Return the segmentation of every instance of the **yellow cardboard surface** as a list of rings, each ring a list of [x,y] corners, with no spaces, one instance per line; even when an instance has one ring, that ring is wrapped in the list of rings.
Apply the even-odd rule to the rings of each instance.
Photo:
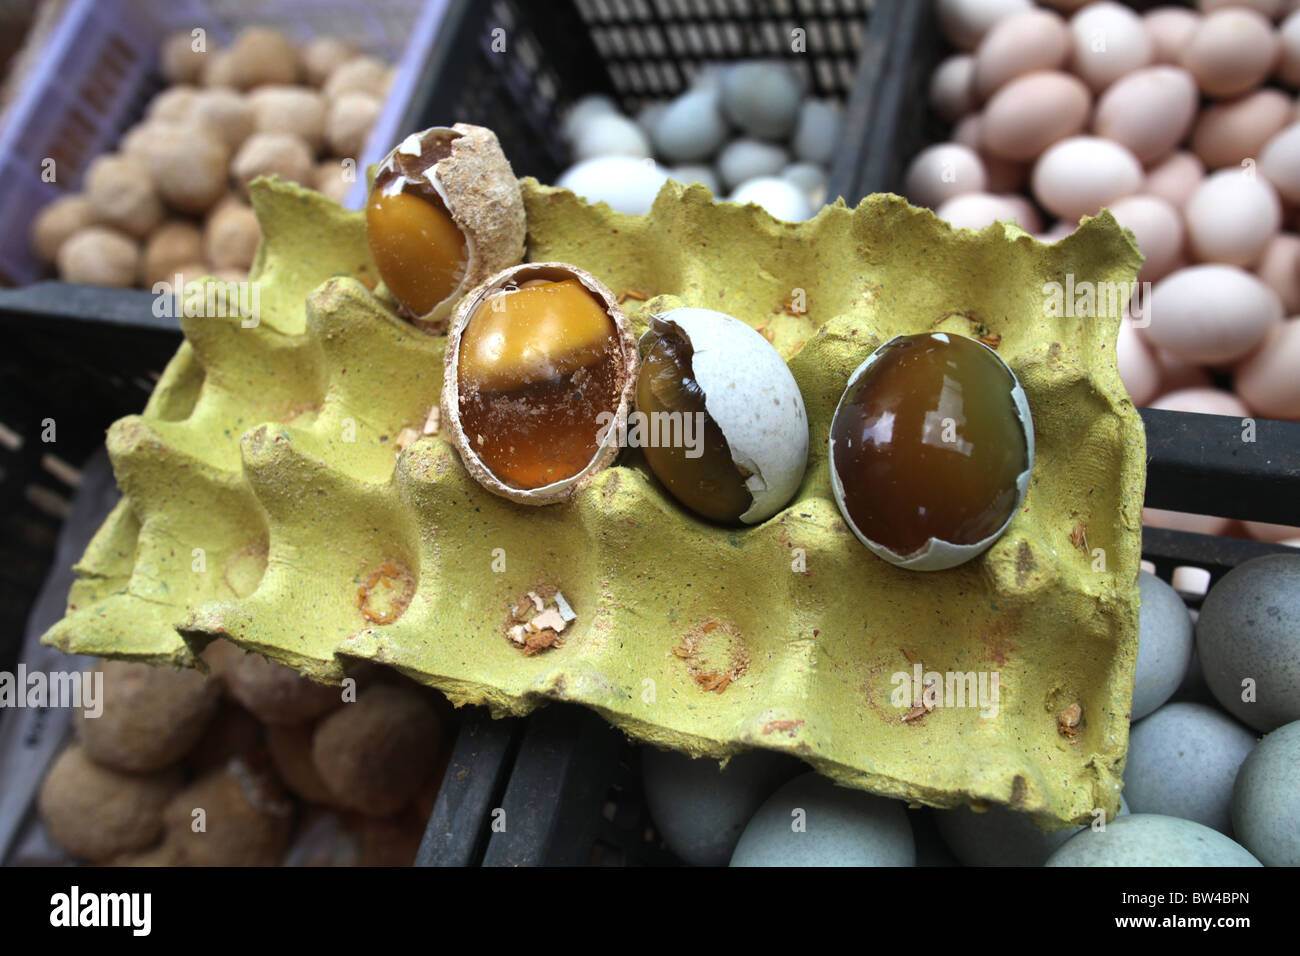
[[[1138,572],[1145,450],[1142,426],[1115,369],[1118,316],[1048,314],[1045,285],[1127,290],[1141,261],[1131,237],[1106,213],[1050,248],[1009,225],[959,232],[895,196],[872,196],[852,211],[840,204],[799,225],[779,223],[757,208],[714,203],[705,189],[668,183],[648,217],[627,217],[525,179],[530,259],[573,262],[620,292],[639,332],[648,313],[681,304],[723,310],[763,330],[789,363],[808,408],[812,452],[802,489],[785,510],[753,529],[720,528],[693,518],[668,497],[632,450],[567,503],[532,509],[494,497],[471,480],[442,436],[423,436],[398,454],[400,430],[421,427],[441,388],[443,341],[398,320],[376,285],[361,217],[299,187],[263,181],[252,192],[264,237],[253,272],[262,308],[254,328],[237,316],[184,318],[185,340],[143,414],[116,422],[107,441],[123,499],[83,556],[67,615],[44,639],[70,652],[189,665],[203,644],[220,635],[323,680],[338,680],[351,659],[379,660],[444,691],[455,703],[486,703],[496,714],[524,713],[549,700],[578,701],[653,744],[722,757],[756,746],[795,753],[838,782],[936,806],[996,800],[1057,824],[1117,807],[1137,640]],[[1036,425],[1037,458],[1029,494],[1005,535],[984,556],[948,572],[910,573],[875,558],[849,534],[831,496],[826,449],[829,423],[850,371],[892,335],[928,330],[1001,337],[997,349],[1022,379]],[[536,587],[558,587],[577,614],[559,647],[528,657],[505,637],[511,606]],[[998,678],[996,716],[977,706],[918,708],[894,698],[919,665],[921,674]],[[392,623],[375,623],[395,601],[406,608]]]

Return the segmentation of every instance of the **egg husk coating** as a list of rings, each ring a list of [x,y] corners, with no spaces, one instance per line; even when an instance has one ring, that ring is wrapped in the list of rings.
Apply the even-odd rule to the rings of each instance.
[[[260,182],[251,189],[264,237],[251,273],[260,290],[260,324],[242,329],[238,319],[182,319],[186,338],[143,413],[114,424],[108,442],[123,499],[87,549],[65,618],[44,639],[68,651],[186,663],[205,642],[220,635],[321,680],[339,681],[351,659],[378,660],[443,691],[454,702],[522,715],[549,698],[584,703],[633,736],[686,753],[719,757],[757,747],[792,753],[841,783],[941,807],[983,800],[1012,805],[1044,821],[1090,820],[1093,807],[1117,807],[1136,649],[1144,432],[1114,365],[1119,319],[1044,315],[1045,282],[1133,282],[1140,260],[1132,238],[1106,213],[1050,248],[1010,225],[958,231],[894,196],[872,196],[854,210],[836,204],[804,224],[777,223],[760,209],[713,203],[706,189],[667,183],[648,217],[625,216],[525,179],[531,259],[568,262],[593,272],[610,290],[651,296],[624,301],[634,333],[646,329],[646,315],[684,304],[720,310],[766,330],[802,389],[810,427],[810,463],[797,497],[777,516],[746,530],[712,526],[687,516],[630,451],[561,504],[529,510],[489,493],[470,477],[443,433],[421,436],[398,454],[394,441],[404,427],[420,430],[441,389],[445,338],[415,330],[377,295],[361,217],[294,185]],[[1030,491],[1006,532],[985,554],[955,569],[919,575],[877,560],[849,533],[832,500],[826,449],[828,426],[850,372],[893,335],[924,331],[1001,335],[998,351],[1021,379],[1033,412],[1037,454]],[[998,671],[999,715],[984,719],[977,708],[940,708],[909,722],[891,702],[891,675],[912,670],[907,655],[936,671]],[[558,648],[526,657],[503,634],[511,605],[540,583],[559,587],[577,614]],[[1074,703],[1083,713],[1072,737],[1057,720]],[[205,548],[207,573],[193,573],[193,548]],[[807,312],[790,307],[794,289],[805,293]],[[505,554],[504,572],[491,573],[495,547]],[[737,675],[720,688],[709,667]],[[1083,525],[1089,553],[1070,542]]]

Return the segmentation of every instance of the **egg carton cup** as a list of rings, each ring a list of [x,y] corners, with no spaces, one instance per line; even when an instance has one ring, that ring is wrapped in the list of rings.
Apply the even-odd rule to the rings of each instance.
[[[107,444],[123,498],[85,551],[65,616],[42,640],[69,652],[187,666],[211,639],[225,638],[323,681],[338,681],[355,660],[379,661],[441,690],[456,704],[485,704],[496,715],[524,714],[555,699],[584,704],[636,739],[718,759],[754,747],[792,753],[839,783],[934,806],[997,801],[1058,825],[1118,807],[1135,660],[1145,443],[1141,422],[1120,382],[1113,357],[1119,319],[1045,316],[1043,284],[1056,281],[1132,283],[1140,260],[1131,237],[1106,213],[1050,248],[1010,225],[960,232],[893,195],[872,196],[852,210],[839,203],[803,224],[779,223],[757,207],[712,202],[706,189],[668,182],[648,216],[633,218],[524,179],[530,258],[585,267],[624,297],[636,333],[652,314],[682,304],[726,311],[763,331],[788,363],[806,402],[812,450],[804,483],[786,509],[752,529],[708,525],[682,511],[631,449],[565,503],[530,509],[492,495],[471,479],[443,434],[423,435],[399,452],[402,429],[421,430],[440,393],[445,339],[406,324],[380,295],[361,216],[296,186],[260,181],[251,194],[264,236],[251,275],[260,295],[260,319],[184,317],[185,338],[143,413],[114,423]],[[929,330],[986,337],[1021,378],[1035,418],[1037,458],[1029,493],[1003,537],[981,557],[948,572],[910,573],[871,556],[843,523],[832,496],[826,447],[830,421],[851,370],[892,336]],[[898,676],[922,672],[998,675],[997,715],[974,706],[917,708],[892,701]],[[507,636],[513,606],[538,589],[559,589],[576,615],[556,647],[528,657]]]

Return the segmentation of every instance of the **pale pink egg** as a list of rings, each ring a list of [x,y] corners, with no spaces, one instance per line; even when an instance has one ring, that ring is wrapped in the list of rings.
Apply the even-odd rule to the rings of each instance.
[[[1295,10],[1282,23],[1279,29],[1279,33],[1282,49],[1276,73],[1276,79],[1293,89],[1300,86],[1300,5]]]
[[[1243,7],[1248,8],[1271,20],[1278,20],[1291,4],[1292,0],[1198,0],[1198,6],[1203,13],[1210,13],[1214,11],[1231,7]]]
[[[1237,366],[1234,381],[1235,392],[1257,413],[1268,418],[1300,420],[1300,317],[1293,317],[1271,329],[1257,350]]]
[[[1134,405],[1143,407],[1156,396],[1160,382],[1160,369],[1149,348],[1133,328],[1129,320],[1121,322],[1116,347],[1117,364],[1120,376]]]
[[[1205,166],[1197,156],[1187,151],[1178,151],[1147,171],[1142,189],[1144,193],[1157,196],[1166,200],[1177,209],[1182,209],[1189,198],[1205,177]]]
[[[1010,81],[993,95],[985,106],[980,130],[982,148],[992,154],[1010,160],[1024,162],[1034,160],[1049,146],[1079,132],[1085,127],[1092,104],[1092,97],[1088,89],[1078,78],[1062,72],[1047,71],[1027,74]]]
[[[1171,6],[1161,6],[1147,11],[1143,16],[1143,22],[1153,49],[1153,62],[1171,64],[1178,62],[1182,49],[1186,46],[1200,21],[1200,17],[1196,12],[1185,7]]]
[[[1183,208],[1189,249],[1193,257],[1202,261],[1252,267],[1262,259],[1265,249],[1281,227],[1282,208],[1277,192],[1263,176],[1255,175],[1252,170],[1226,169],[1211,174],[1196,189]]]
[[[1209,104],[1199,115],[1192,133],[1191,148],[1210,170],[1239,165],[1249,158],[1257,158],[1266,143],[1288,124],[1292,111],[1291,99],[1276,89],[1266,88],[1232,99]]]
[[[1212,386],[1212,379],[1208,372],[1199,364],[1186,361],[1164,350],[1154,348],[1153,353],[1160,368],[1162,392],[1171,392],[1186,389],[1208,387]]]
[[[1036,221],[1037,215],[1022,197],[999,196],[986,193],[971,193],[952,197],[935,210],[937,216],[958,229],[980,229],[999,221],[1015,221],[1028,231],[1032,231],[1019,221],[1026,213],[1027,206]]]
[[[1220,535],[1231,525],[1231,519],[1216,516],[1202,515],[1151,508],[1143,508],[1142,521],[1144,526],[1209,535]]]
[[[1255,271],[1257,275],[1277,293],[1283,304],[1284,312],[1289,315],[1300,314],[1300,235],[1293,233],[1281,233],[1272,239]]]
[[[1180,62],[1196,79],[1203,93],[1215,97],[1235,96],[1257,88],[1270,75],[1280,55],[1281,44],[1271,21],[1252,10],[1234,7],[1213,12],[1204,17],[1183,51]]]
[[[1072,36],[1071,69],[1095,91],[1099,92],[1121,77],[1152,62],[1153,48],[1142,20],[1134,11],[1118,3],[1106,1],[1087,5],[1071,17],[1069,25]]]
[[[905,175],[904,186],[908,200],[916,204],[933,208],[956,196],[984,191],[987,186],[986,174],[979,156],[970,148],[954,143],[944,143],[926,147],[912,161]]]
[[[957,54],[947,58],[938,65],[932,75],[929,90],[929,101],[932,109],[946,121],[953,122],[975,109],[974,87],[973,82],[975,63],[974,57],[968,54]]]
[[[1247,418],[1251,416],[1250,410],[1241,399],[1229,392],[1214,388],[1189,388],[1166,393],[1150,403],[1148,407],[1156,409],[1201,414],[1226,416],[1236,418]]]
[[[1178,262],[1183,247],[1184,233],[1182,218],[1174,207],[1164,199],[1148,195],[1137,195],[1117,200],[1109,208],[1121,225],[1133,231],[1145,260],[1137,278],[1142,281],[1158,281],[1174,269]]]
[[[1259,154],[1258,169],[1260,175],[1271,183],[1284,200],[1293,204],[1300,204],[1300,121],[1290,125],[1273,136],[1265,145]]]
[[[951,44],[961,50],[974,50],[985,34],[1001,19],[1033,8],[1032,0],[937,0],[937,13],[941,31]]]
[[[1243,521],[1242,523],[1248,535],[1255,540],[1279,543],[1286,543],[1292,546],[1300,546],[1300,527],[1251,521]]]
[[[1192,128],[1199,104],[1199,90],[1190,73],[1177,66],[1164,65],[1143,68],[1117,80],[1098,99],[1092,123],[1093,132],[1128,147],[1145,165],[1160,160],[1173,151]]]
[[[982,39],[975,54],[974,79],[975,96],[982,101],[1014,78],[1034,71],[1059,69],[1064,66],[1070,49],[1070,32],[1064,19],[1057,13],[1048,10],[1036,9],[1006,17],[993,26]]]
[[[1078,227],[1078,223],[1065,220],[1058,220],[1049,228],[1036,236],[1038,241],[1048,244],[1053,244],[1072,234]]]
[[[1133,154],[1123,146],[1102,138],[1090,136],[1077,136],[1059,142],[1050,147],[1039,157],[1031,176],[1033,195],[1044,208],[1062,218],[1074,219],[1096,215],[1101,208],[1139,191],[1144,177],[1141,165]]]
[[[1228,363],[1245,356],[1261,342],[1272,327],[1283,320],[1282,306],[1277,294],[1255,275],[1235,266],[1214,264],[1187,267],[1174,272],[1155,284],[1149,305],[1149,324],[1140,330],[1147,343],[1166,350],[1187,361],[1205,364]]]
[[[956,122],[951,130],[950,141],[977,151],[980,149],[980,130],[982,118],[981,113],[969,113]]]

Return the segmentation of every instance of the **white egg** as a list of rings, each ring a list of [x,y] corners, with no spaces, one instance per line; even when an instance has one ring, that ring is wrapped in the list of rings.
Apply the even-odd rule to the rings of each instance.
[[[565,115],[561,123],[561,134],[567,141],[572,142],[580,129],[584,127],[590,120],[599,115],[618,115],[619,109],[611,97],[603,94],[590,94],[577,100]]]
[[[973,50],[988,31],[999,21],[1008,16],[1033,9],[1032,0],[938,0],[938,20],[944,36],[956,47],[963,50]]]
[[[748,135],[769,140],[785,139],[793,131],[803,98],[803,83],[791,68],[781,63],[767,62],[751,62],[732,66],[724,73],[721,86],[722,108],[728,119]]]
[[[752,496],[751,506],[738,519],[746,524],[755,524],[779,512],[797,492],[806,468],[809,444],[808,423],[801,392],[784,359],[761,334],[742,321],[720,312],[699,308],[679,308],[651,318],[651,327],[646,336],[659,336],[675,328],[688,339],[692,352],[691,364],[695,379],[703,392],[706,413],[719,427],[736,464],[749,476],[745,483]]]
[[[975,110],[974,82],[975,58],[969,54],[955,54],[943,60],[932,74],[929,86],[929,102],[932,109],[947,122],[954,122]]]
[[[821,100],[807,99],[801,105],[791,143],[794,155],[803,162],[827,164],[835,151],[839,133],[840,113],[836,105]]]
[[[1002,196],[985,193],[968,193],[951,198],[940,205],[935,211],[936,215],[957,229],[981,229],[996,222],[1008,221],[1015,222],[1028,232],[1034,232],[1042,225],[1037,214],[1021,196]]]
[[[1258,165],[1259,173],[1270,182],[1287,202],[1300,205],[1300,122],[1296,122],[1281,131],[1268,141],[1261,152]]]
[[[1272,289],[1251,273],[1231,265],[1208,264],[1179,269],[1156,284],[1149,305],[1149,324],[1140,330],[1147,342],[1186,361],[1212,365],[1232,362],[1247,355],[1283,317],[1281,301]]]
[[[794,185],[802,191],[812,208],[817,209],[826,204],[828,180],[824,168],[812,162],[790,164],[781,171],[780,178]]]
[[[791,222],[799,222],[810,218],[813,212],[812,206],[802,190],[792,183],[780,178],[767,176],[754,178],[743,183],[728,197],[728,201],[743,204],[753,203],[763,208],[776,219]]]
[[[1116,356],[1119,374],[1134,406],[1144,406],[1156,396],[1160,380],[1160,369],[1154,355],[1127,318],[1121,323],[1116,346]]]
[[[1031,178],[1034,196],[1044,208],[1060,217],[1073,220],[1096,215],[1103,206],[1137,192],[1143,181],[1142,166],[1133,154],[1123,146],[1097,137],[1079,136],[1063,140],[1049,147],[1035,163]]]
[[[924,148],[910,163],[904,178],[904,188],[907,198],[915,204],[936,208],[955,196],[983,192],[987,187],[987,177],[983,162],[973,149],[956,143],[941,143]]]
[[[716,198],[721,192],[720,183],[714,171],[710,166],[699,164],[684,164],[672,167],[669,171],[670,178],[688,185],[694,183],[704,184]]]
[[[1250,267],[1260,261],[1268,244],[1280,230],[1282,211],[1280,201],[1274,188],[1262,177],[1249,170],[1225,169],[1207,176],[1189,198],[1184,208],[1190,252],[1198,260]]]
[[[569,189],[591,203],[604,202],[617,212],[636,215],[648,213],[660,189],[669,177],[667,170],[650,161],[622,156],[607,156],[584,161],[573,166],[564,172],[556,182],[557,186]]]
[[[672,101],[658,118],[653,131],[654,145],[660,155],[676,164],[709,159],[721,147],[727,136],[727,127],[720,110],[718,92],[711,89],[694,89],[683,94]]]
[[[1129,8],[1115,2],[1099,2],[1087,5],[1072,17],[1069,24],[1073,42],[1071,68],[1096,92],[1100,92],[1117,79],[1152,62],[1154,50],[1141,17]]]
[[[789,153],[782,147],[752,139],[741,138],[734,140],[723,148],[716,161],[716,167],[724,186],[730,190],[750,179],[767,176],[776,176],[789,162]]]
[[[637,158],[648,158],[651,154],[650,141],[636,122],[621,115],[613,114],[601,114],[591,118],[578,129],[573,139],[573,151],[575,159],[579,161],[606,156],[629,156]]]

